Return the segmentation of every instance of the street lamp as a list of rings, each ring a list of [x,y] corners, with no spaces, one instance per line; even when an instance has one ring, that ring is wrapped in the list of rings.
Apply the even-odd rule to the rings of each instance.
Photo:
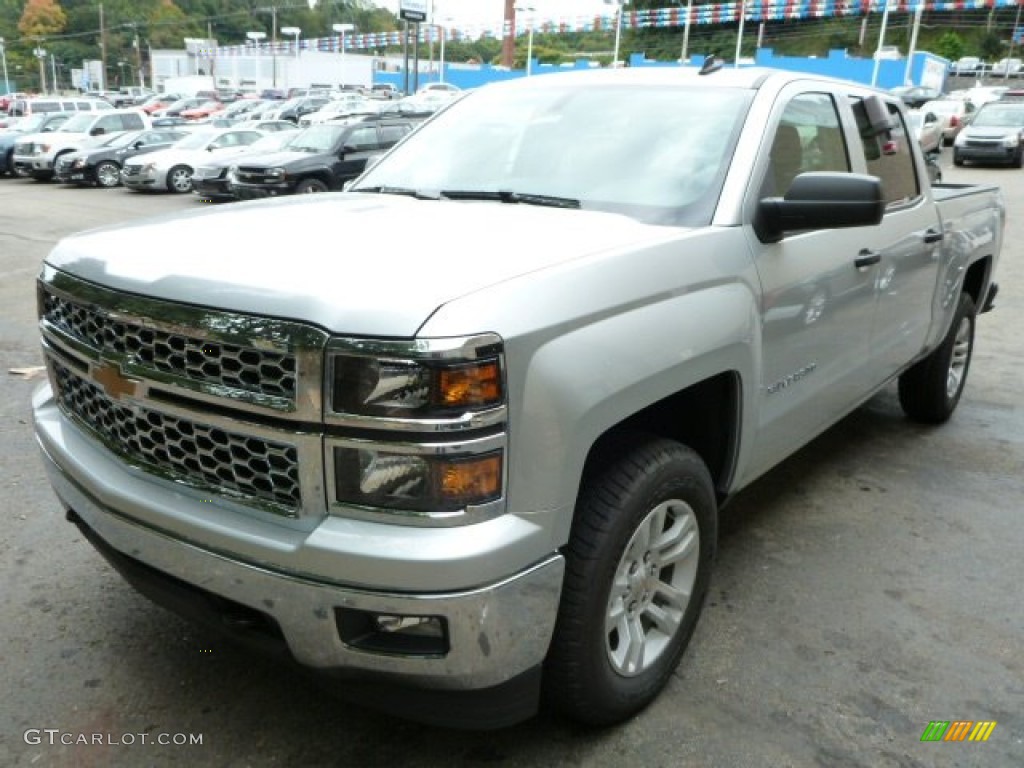
[[[295,40],[295,56],[297,60],[299,57],[299,38],[301,34],[301,29],[293,26],[283,27],[280,30],[282,34],[294,36]]]
[[[40,86],[40,93],[46,93],[45,70],[44,62],[46,55],[46,50],[40,47],[36,47],[33,51],[33,53],[37,58],[39,62]]]
[[[5,42],[4,38],[0,37],[0,60],[2,58],[4,82],[4,93],[6,94],[10,92],[10,86],[7,67],[5,46]]]
[[[612,66],[619,67],[619,53],[621,36],[622,14],[624,4],[626,0],[617,0],[616,23],[613,59]]]
[[[531,6],[522,7],[516,6],[516,12],[529,12],[528,47],[526,65],[526,76],[532,76],[532,55],[535,12],[535,8]]]
[[[336,23],[332,25],[332,30],[340,35],[341,71],[341,77],[339,85],[345,85],[345,36],[346,32],[355,31],[355,25],[351,23]]]

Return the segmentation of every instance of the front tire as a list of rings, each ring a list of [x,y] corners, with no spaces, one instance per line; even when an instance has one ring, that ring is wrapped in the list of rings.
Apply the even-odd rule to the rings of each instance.
[[[95,172],[97,186],[104,188],[112,188],[120,185],[120,169],[116,162],[110,161],[103,161],[97,165]]]
[[[306,194],[323,193],[328,191],[328,187],[322,180],[313,178],[303,180],[295,187],[295,194]]]
[[[192,189],[192,169],[183,165],[173,167],[168,173],[167,178],[167,187],[170,192],[181,194],[189,193]]]
[[[973,350],[976,315],[975,305],[970,295],[962,293],[950,328],[942,343],[926,357],[901,375],[898,383],[899,401],[906,415],[912,420],[924,423],[939,424],[949,419],[957,406],[965,385]]]
[[[606,461],[596,460],[586,473],[566,554],[566,573],[559,613],[545,671],[546,695],[556,708],[573,720],[593,725],[608,725],[624,720],[650,704],[667,683],[691,637],[708,588],[717,535],[717,508],[711,476],[698,454],[671,440],[633,435]]]
[[[964,165],[964,161],[958,152],[954,148],[953,160],[953,164],[958,167],[962,167]]]

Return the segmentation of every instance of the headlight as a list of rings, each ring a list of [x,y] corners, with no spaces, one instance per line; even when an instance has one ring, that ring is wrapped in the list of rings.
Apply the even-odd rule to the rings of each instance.
[[[148,174],[153,173],[156,168],[156,164],[151,162],[152,163],[145,163],[142,167],[140,172]]]
[[[268,179],[278,180],[282,180],[286,178],[287,174],[286,169],[278,167],[267,169],[265,174]]]
[[[1010,135],[1005,137],[1004,137],[1002,142],[1005,147],[1016,147],[1020,142],[1019,135]]]
[[[328,368],[331,378],[329,385],[331,412],[340,416],[367,417],[372,419],[427,420],[455,421],[502,407],[505,396],[499,340],[494,335],[473,338],[402,343],[340,340],[335,343]]]
[[[72,164],[72,168],[78,169],[82,168],[86,166],[86,162],[84,158],[76,158]]]
[[[967,142],[967,136],[966,131],[961,131],[956,137],[954,141],[954,146],[963,147]]]
[[[238,165],[233,165],[228,168],[227,172],[227,176],[228,180],[233,182],[237,180]]]
[[[503,343],[495,334],[468,337],[401,341],[333,339],[328,346],[325,420],[332,434],[327,440],[332,506],[337,513],[410,524],[461,525],[503,513],[507,414]]]
[[[503,452],[499,450],[481,454],[440,454],[400,452],[381,445],[368,443],[365,447],[355,444],[339,444],[334,447],[335,500],[343,504],[426,513],[435,517],[459,513],[469,508],[480,507],[502,497]],[[428,450],[426,445],[419,450]]]

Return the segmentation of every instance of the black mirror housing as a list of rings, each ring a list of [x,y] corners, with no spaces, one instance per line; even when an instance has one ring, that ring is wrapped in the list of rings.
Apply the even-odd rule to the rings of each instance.
[[[787,232],[877,225],[884,215],[885,205],[880,181],[877,177],[859,174],[827,172],[809,172],[797,175],[783,198],[766,198],[759,201],[754,221],[755,232],[761,241],[769,243],[780,241]]]

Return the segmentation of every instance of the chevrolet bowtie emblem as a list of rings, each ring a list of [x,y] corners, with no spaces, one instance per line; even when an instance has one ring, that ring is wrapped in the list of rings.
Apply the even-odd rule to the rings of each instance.
[[[104,391],[112,399],[119,400],[124,396],[136,396],[139,381],[123,376],[117,364],[104,364],[93,368],[92,378]]]

